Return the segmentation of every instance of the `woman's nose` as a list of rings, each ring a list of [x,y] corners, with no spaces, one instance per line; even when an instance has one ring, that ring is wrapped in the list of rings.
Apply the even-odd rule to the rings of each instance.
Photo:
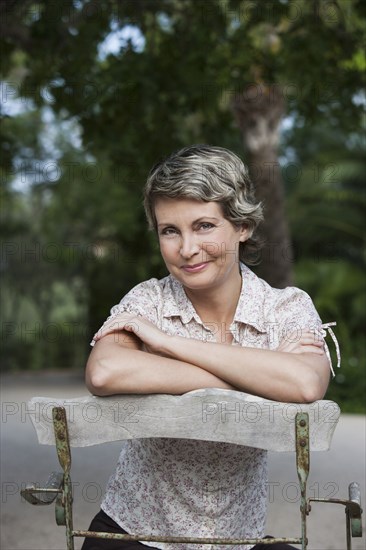
[[[195,238],[194,235],[187,235],[181,237],[181,241],[180,252],[181,256],[185,258],[189,258],[193,256],[198,253],[200,249],[199,244]]]

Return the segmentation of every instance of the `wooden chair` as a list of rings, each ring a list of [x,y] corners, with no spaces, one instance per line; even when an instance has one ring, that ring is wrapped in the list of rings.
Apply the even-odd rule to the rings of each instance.
[[[180,396],[165,395],[126,395],[107,397],[88,396],[75,399],[60,400],[44,397],[35,397],[29,403],[29,408],[33,410],[32,419],[40,444],[55,444],[62,473],[53,472],[44,488],[29,484],[22,492],[22,496],[34,505],[49,504],[56,500],[56,524],[66,526],[67,550],[74,550],[74,537],[85,537],[177,543],[234,545],[281,542],[300,545],[303,550],[308,547],[306,519],[311,510],[310,501],[335,503],[345,505],[347,550],[351,550],[351,538],[362,537],[360,493],[359,485],[354,482],[349,485],[349,499],[307,498],[306,489],[310,460],[310,451],[324,451],[329,449],[332,438],[340,413],[338,405],[332,401],[322,400],[311,404],[279,403],[236,391],[214,389],[205,389],[190,392]],[[71,469],[71,447],[91,446],[107,442],[141,438],[176,438],[223,442],[280,452],[292,451],[296,453],[296,466],[301,493],[300,514],[301,535],[297,538],[249,539],[237,539],[225,538],[215,539],[167,536],[153,536],[149,533],[124,535],[74,529],[73,524]]]

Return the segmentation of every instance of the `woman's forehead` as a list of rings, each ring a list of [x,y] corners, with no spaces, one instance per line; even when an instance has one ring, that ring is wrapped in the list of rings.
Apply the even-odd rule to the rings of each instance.
[[[155,215],[158,223],[164,223],[168,219],[173,222],[175,216],[187,218],[191,218],[212,217],[221,219],[223,215],[222,209],[220,203],[211,201],[207,202],[200,200],[185,198],[174,198],[160,197],[156,199],[154,207],[155,211]]]

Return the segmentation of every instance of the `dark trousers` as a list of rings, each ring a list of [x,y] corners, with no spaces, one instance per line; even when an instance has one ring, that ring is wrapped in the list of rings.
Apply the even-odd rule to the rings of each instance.
[[[82,550],[145,550],[153,549],[156,547],[150,547],[136,541],[121,541],[105,539],[90,538],[86,538],[82,547]],[[89,528],[90,531],[95,531],[125,534],[128,534],[102,510],[93,519]],[[271,545],[263,544],[259,544],[254,546],[253,550],[297,550],[292,546],[281,543],[276,543]],[[232,546],[233,550],[235,550],[236,546]]]

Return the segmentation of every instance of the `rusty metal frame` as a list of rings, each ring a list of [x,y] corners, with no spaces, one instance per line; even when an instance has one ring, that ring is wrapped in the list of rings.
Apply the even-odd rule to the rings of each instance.
[[[362,514],[360,490],[359,485],[353,481],[349,486],[349,499],[335,499],[331,498],[327,499],[319,498],[309,498],[307,501],[308,514],[311,510],[310,501],[333,504],[340,504],[345,506],[346,520],[346,532],[347,550],[352,550],[352,537],[362,537],[362,525],[361,520]]]
[[[309,419],[308,413],[297,413],[295,419],[296,467],[301,493],[300,511],[301,517],[301,537],[295,538],[257,538],[245,539],[157,536],[138,534],[124,534],[100,532],[73,529],[72,486],[70,474],[71,464],[71,455],[67,422],[66,409],[60,406],[52,409],[57,456],[64,473],[53,473],[47,483],[45,488],[37,488],[33,485],[21,491],[22,496],[32,504],[50,504],[56,497],[56,524],[66,526],[66,534],[67,550],[74,550],[74,537],[100,538],[116,540],[179,543],[221,545],[266,544],[270,545],[276,543],[301,544],[301,549],[306,550],[308,545],[306,520],[311,510],[310,501],[325,502],[343,504],[346,508],[347,550],[351,550],[351,537],[362,537],[360,494],[359,486],[355,482],[349,486],[349,500],[333,499],[307,498],[306,489],[310,466]]]
[[[310,466],[310,455],[309,432],[309,417],[308,413],[297,413],[295,419],[295,432],[296,454],[296,463],[301,495],[300,511],[301,517],[301,545],[302,550],[306,550],[308,541],[307,538],[307,529],[306,520],[307,516],[306,489]]]

